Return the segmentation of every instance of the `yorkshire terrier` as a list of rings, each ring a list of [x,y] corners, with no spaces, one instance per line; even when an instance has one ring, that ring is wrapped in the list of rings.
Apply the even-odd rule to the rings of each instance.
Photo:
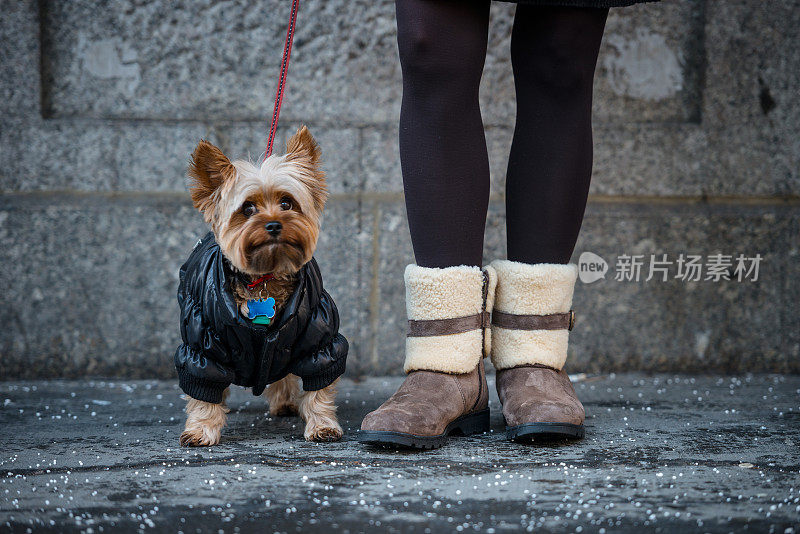
[[[286,153],[281,156],[270,156],[259,166],[247,161],[231,161],[214,145],[202,140],[193,153],[189,169],[191,199],[210,226],[223,254],[243,276],[231,284],[235,300],[243,317],[248,317],[248,299],[257,299],[262,290],[275,299],[275,308],[277,315],[297,285],[297,273],[314,255],[320,230],[319,222],[328,194],[324,173],[320,168],[320,149],[307,128],[303,125],[288,141]],[[299,415],[305,421],[304,438],[310,441],[335,441],[342,437],[343,431],[337,419],[335,400],[337,380],[319,391],[301,391],[298,377],[291,374],[267,387],[263,395],[268,401],[270,414],[276,416]],[[180,436],[181,446],[208,446],[217,444],[226,422],[228,387],[219,405],[187,397],[185,429]],[[251,291],[246,281],[255,281],[270,272],[273,277]]]

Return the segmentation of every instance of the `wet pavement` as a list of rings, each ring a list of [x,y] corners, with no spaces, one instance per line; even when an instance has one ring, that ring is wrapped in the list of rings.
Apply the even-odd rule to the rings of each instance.
[[[714,377],[615,375],[589,378],[575,386],[587,409],[587,437],[579,442],[526,446],[505,441],[498,397],[492,396],[492,433],[454,440],[442,449],[425,452],[399,452],[360,446],[354,434],[364,414],[378,405],[399,385],[401,378],[372,378],[359,383],[344,380],[339,394],[340,416],[346,435],[339,444],[305,443],[300,419],[269,417],[265,401],[235,387],[229,403],[232,410],[220,446],[190,450],[178,447],[183,403],[175,381],[4,382],[0,386],[0,531],[102,532],[157,531],[184,532],[502,532],[507,531],[660,532],[800,532],[800,376]]]

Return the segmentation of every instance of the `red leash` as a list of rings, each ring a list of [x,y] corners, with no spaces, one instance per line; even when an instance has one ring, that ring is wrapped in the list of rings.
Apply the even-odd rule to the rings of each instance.
[[[268,158],[272,152],[274,140],[284,92],[296,22],[300,0],[292,0],[289,27],[288,25],[282,59],[278,86],[276,94],[275,101],[266,149],[264,159]],[[246,285],[248,289],[252,290],[260,284],[274,278],[273,274],[269,273]]]
[[[274,138],[281,106],[286,80],[296,21],[300,0],[292,0],[291,12],[282,59],[278,88],[276,94],[275,101],[265,155],[265,159],[269,157],[272,153]]]
[[[252,291],[253,289],[263,282],[271,280],[274,278],[274,274],[268,273],[259,278],[255,281],[251,283],[247,284],[247,288]]]

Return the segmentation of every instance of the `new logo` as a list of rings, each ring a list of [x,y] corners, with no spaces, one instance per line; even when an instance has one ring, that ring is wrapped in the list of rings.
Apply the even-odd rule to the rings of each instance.
[[[578,265],[580,282],[588,284],[604,278],[609,268],[607,263],[603,258],[596,254],[587,251],[582,253],[579,257]]]

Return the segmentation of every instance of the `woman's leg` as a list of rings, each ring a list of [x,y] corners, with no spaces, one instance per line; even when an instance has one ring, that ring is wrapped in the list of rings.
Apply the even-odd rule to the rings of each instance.
[[[486,336],[486,317],[491,310],[496,279],[491,269],[481,270],[483,239],[489,192],[489,165],[477,95],[486,51],[490,0],[396,0],[399,50],[403,74],[403,96],[400,127],[400,151],[409,224],[417,265],[407,265],[404,274],[408,323],[404,369],[408,375],[396,393],[362,420],[360,438],[361,442],[432,449],[445,443],[450,433],[470,434],[489,430],[488,391],[483,364]]]
[[[509,260],[492,261],[497,277],[496,309],[504,312],[492,320],[492,361],[497,370],[496,387],[502,404],[508,439],[524,441],[553,437],[581,438],[584,434],[585,412],[563,368],[567,355],[568,336],[573,323],[571,304],[578,269],[569,262],[581,224],[590,182],[592,159],[591,116],[592,82],[607,10],[521,6],[517,8],[512,35],[512,57],[517,97],[517,120],[508,169],[506,198]]]
[[[608,10],[599,9],[518,5],[513,27],[511,49],[517,101],[516,125],[508,166],[506,189],[508,256],[510,260],[528,263],[568,263],[573,251],[582,222],[590,183],[592,160],[591,110],[593,77]]]
[[[483,239],[489,195],[489,166],[478,95],[487,46],[490,0],[396,0],[399,51],[403,77],[403,94],[400,121],[400,154],[409,226],[417,265],[425,267],[443,267],[461,265],[481,266]]]

